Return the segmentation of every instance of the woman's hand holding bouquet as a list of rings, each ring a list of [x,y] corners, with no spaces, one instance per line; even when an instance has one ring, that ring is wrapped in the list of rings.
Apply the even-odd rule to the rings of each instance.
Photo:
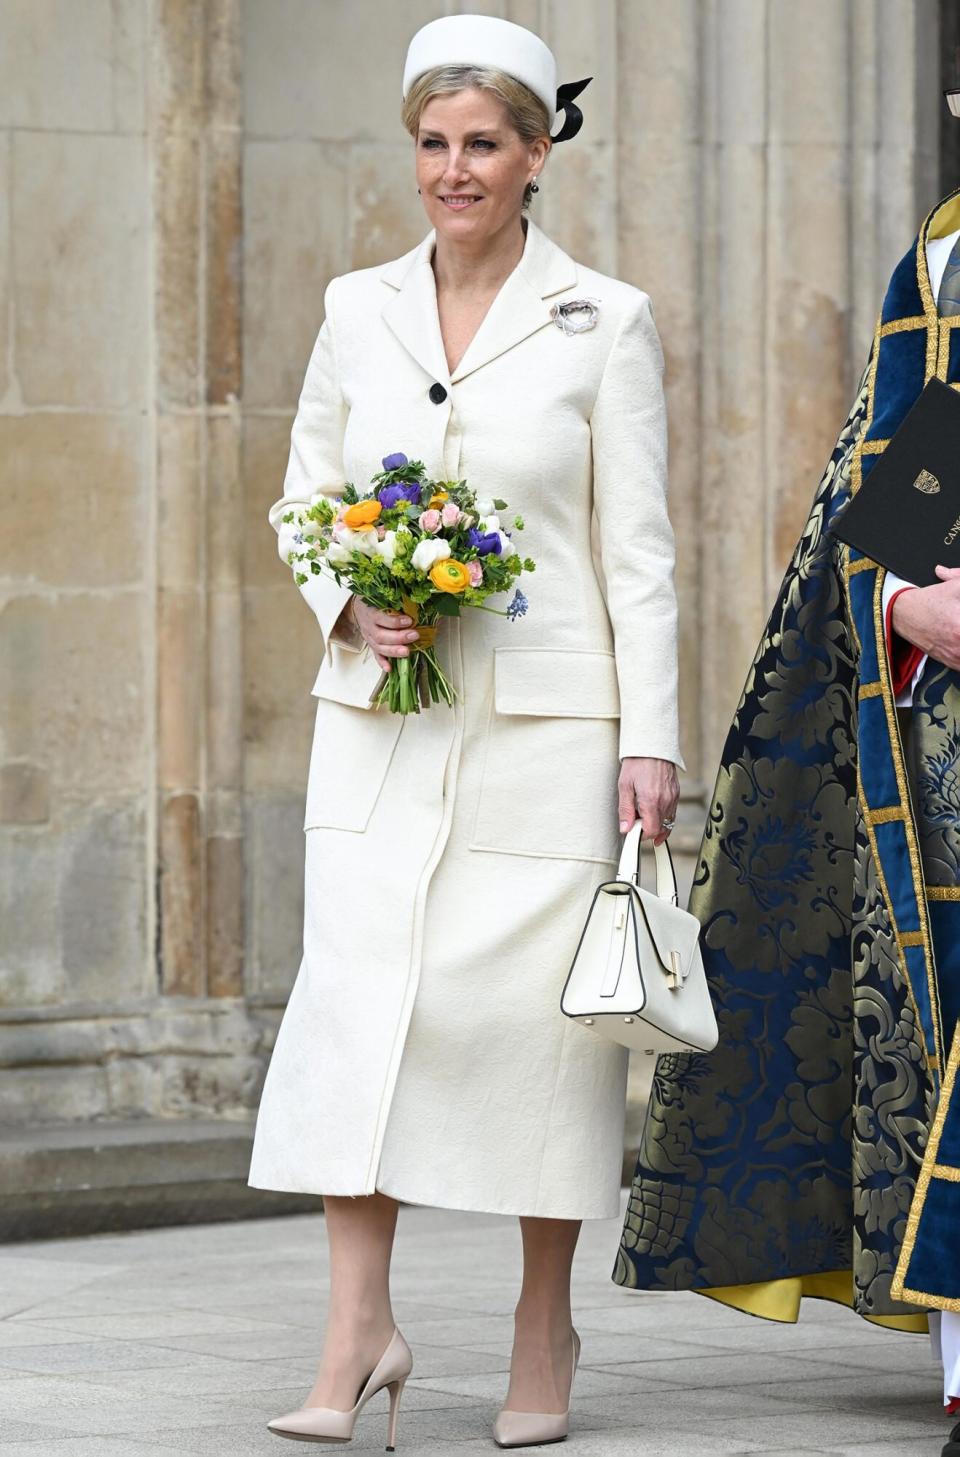
[[[371,607],[355,595],[351,595],[341,616],[347,620],[361,639],[370,649],[380,669],[389,672],[392,667],[392,659],[409,656],[411,649],[417,638],[417,632],[410,617]]]
[[[512,621],[526,612],[528,602],[518,587],[505,610],[486,606],[488,597],[508,589],[522,572],[536,568],[531,558],[521,558],[510,534],[502,528],[499,513],[506,510],[506,501],[478,499],[465,482],[428,482],[423,464],[398,453],[383,458],[383,471],[373,477],[373,490],[361,497],[350,484],[337,499],[319,493],[305,511],[288,513],[282,520],[296,524],[295,548],[287,557],[301,586],[312,575],[328,572],[372,610],[409,617],[417,635],[409,644],[410,655],[395,657],[377,701],[395,712],[412,713],[433,702],[453,703],[455,692],[436,658],[435,639],[441,618],[459,616],[463,606],[499,613]],[[511,523],[514,532],[524,529],[520,516]]]

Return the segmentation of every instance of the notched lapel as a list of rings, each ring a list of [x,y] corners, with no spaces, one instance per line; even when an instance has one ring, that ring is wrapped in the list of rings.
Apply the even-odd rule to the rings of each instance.
[[[552,321],[551,309],[554,296],[576,286],[577,277],[576,266],[572,259],[548,239],[534,223],[528,221],[528,233],[523,255],[517,267],[505,282],[451,377],[452,382],[456,383],[519,344]]]
[[[452,382],[456,383],[517,345],[551,321],[550,306],[522,275],[518,269],[505,281],[451,377]]]
[[[380,278],[394,291],[382,310],[382,317],[395,336],[432,379],[448,385],[457,383],[552,322],[551,309],[555,296],[577,286],[577,265],[530,221],[524,252],[518,265],[507,278],[454,372],[449,374],[440,329],[434,276],[431,261],[436,236],[432,231],[417,249],[385,267]]]
[[[449,385],[450,381],[439,323],[434,274],[431,265],[434,237],[432,231],[417,249],[386,267],[381,274],[382,279],[393,291],[382,309],[382,317],[395,336],[413,358],[434,381]]]

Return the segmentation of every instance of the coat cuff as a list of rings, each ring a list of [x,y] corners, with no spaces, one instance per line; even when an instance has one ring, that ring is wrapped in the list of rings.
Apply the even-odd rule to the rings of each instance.
[[[340,616],[352,593],[349,587],[337,584],[332,577],[322,574],[310,577],[300,590],[307,603],[313,612],[319,624],[325,649],[332,637],[342,646],[351,648],[352,644],[335,631]]]
[[[635,730],[626,730],[621,728],[619,748],[619,756],[621,760],[630,757],[658,758],[674,764],[680,772],[685,771],[686,766],[677,743],[664,738],[659,740],[649,735],[637,734]]]
[[[360,653],[366,645],[365,641],[354,620],[348,613],[350,596],[330,631],[329,640],[336,643],[345,650],[356,653]]]

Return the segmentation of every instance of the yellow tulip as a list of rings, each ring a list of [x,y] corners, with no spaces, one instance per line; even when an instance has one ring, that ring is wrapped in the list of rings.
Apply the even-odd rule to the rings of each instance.
[[[432,496],[429,503],[429,508],[440,508],[449,498],[447,491],[441,489]]]
[[[435,563],[429,573],[430,580],[438,590],[455,594],[463,592],[470,584],[470,575],[466,565],[452,558],[446,558]]]

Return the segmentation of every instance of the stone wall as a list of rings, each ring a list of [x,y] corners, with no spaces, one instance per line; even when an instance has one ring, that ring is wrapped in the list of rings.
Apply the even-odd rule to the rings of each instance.
[[[292,414],[329,276],[405,252],[425,231],[397,97],[403,50],[415,27],[446,9],[485,9],[539,29],[556,49],[565,78],[592,75],[582,136],[551,158],[534,216],[573,254],[650,292],[666,348],[683,638],[683,722],[688,765],[680,842],[693,849],[718,750],[761,624],[868,346],[883,281],[939,188],[938,0],[612,0],[530,0],[461,6],[418,0],[3,0],[0,16],[0,1040],[4,1123],[24,1130],[85,1120],[248,1119],[299,951],[302,860],[301,812],[317,655],[316,628],[278,560],[264,513],[279,492]]]

